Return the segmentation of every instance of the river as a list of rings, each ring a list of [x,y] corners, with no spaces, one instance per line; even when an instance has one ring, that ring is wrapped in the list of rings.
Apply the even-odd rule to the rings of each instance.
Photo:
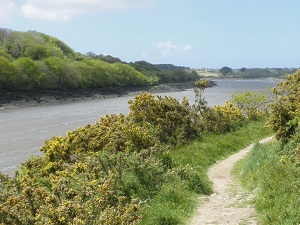
[[[109,114],[125,114],[129,111],[127,102],[135,96],[124,96],[115,98],[89,100],[80,102],[62,103],[58,104],[16,108],[12,109],[0,109],[0,171],[11,176],[21,163],[25,161],[32,156],[41,154],[39,150],[45,140],[49,139],[54,136],[60,135],[64,136],[66,132],[88,124],[93,124],[102,116]],[[224,105],[226,101],[230,99],[233,93],[240,92],[247,90],[254,91],[254,90],[263,91],[275,86],[278,80],[217,80],[217,86],[206,89],[204,95],[206,100],[210,106],[217,105]],[[185,90],[187,91],[158,94],[163,96],[168,95],[181,100],[184,95],[193,103],[194,101],[194,95],[193,90]]]

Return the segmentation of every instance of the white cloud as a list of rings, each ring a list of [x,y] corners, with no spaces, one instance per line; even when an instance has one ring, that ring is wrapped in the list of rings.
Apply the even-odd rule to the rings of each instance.
[[[156,44],[156,48],[159,50],[161,54],[164,58],[168,58],[176,55],[185,54],[189,53],[192,49],[192,46],[190,45],[179,46],[170,41],[163,41]]]
[[[154,5],[154,0],[29,0],[21,9],[25,17],[30,18],[41,19],[55,21],[65,21],[70,19],[74,16],[80,14],[96,13],[104,10],[125,9],[133,8],[150,7]]]
[[[181,49],[183,53],[188,53],[192,50],[192,46],[190,45],[186,45],[181,48]]]
[[[15,5],[13,1],[11,0],[0,0],[0,23],[7,20],[11,15],[15,7]]]
[[[169,57],[173,55],[177,50],[177,45],[176,45],[170,41],[166,41],[164,42],[159,42],[156,46],[160,51],[163,57]]]

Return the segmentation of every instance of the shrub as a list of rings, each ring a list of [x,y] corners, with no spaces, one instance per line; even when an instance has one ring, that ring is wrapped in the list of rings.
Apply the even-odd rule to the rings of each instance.
[[[184,99],[182,103],[174,98],[166,96],[166,97],[157,96],[157,97],[149,93],[145,93],[135,97],[134,100],[129,100],[129,105],[130,111],[129,116],[135,123],[140,124],[147,123],[151,124],[154,128],[158,135],[159,140],[164,143],[174,144],[178,144],[187,143],[187,141],[199,135],[196,128],[193,126],[191,114],[191,109],[187,99]]]
[[[266,94],[261,92],[254,92],[246,91],[242,93],[237,93],[233,94],[233,95],[232,103],[236,105],[239,109],[243,111],[245,117],[250,120],[255,120],[260,118],[263,116],[267,109],[267,101]]]
[[[299,122],[298,118],[300,117],[300,70],[295,73],[291,75],[286,75],[285,80],[277,85],[277,87],[272,90],[276,97],[270,105],[270,115],[268,121],[268,126],[274,131],[277,138],[285,142],[294,135],[297,129],[299,129]]]
[[[207,109],[203,115],[203,122],[207,131],[217,133],[224,133],[229,132],[234,130],[241,125],[244,120],[243,112],[237,107],[232,104],[232,102],[228,101],[227,101],[225,106],[220,106],[218,105],[213,108],[209,109]]]

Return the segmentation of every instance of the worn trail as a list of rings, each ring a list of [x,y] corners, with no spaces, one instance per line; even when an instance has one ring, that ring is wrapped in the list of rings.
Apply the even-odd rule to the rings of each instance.
[[[204,199],[200,200],[205,202],[198,208],[196,213],[189,224],[192,225],[217,225],[215,224],[224,225],[256,225],[257,223],[255,219],[255,212],[251,204],[252,194],[245,191],[234,179],[231,173],[235,163],[244,157],[245,157],[248,152],[251,151],[254,145],[253,144],[224,160],[217,163],[209,169],[208,174],[209,179],[213,182],[213,189],[215,193]],[[265,143],[271,140],[274,137],[270,137],[260,141],[260,143]]]

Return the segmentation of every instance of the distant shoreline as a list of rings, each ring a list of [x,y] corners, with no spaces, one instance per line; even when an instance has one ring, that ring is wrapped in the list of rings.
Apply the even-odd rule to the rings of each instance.
[[[41,105],[62,103],[69,102],[76,102],[94,99],[99,99],[112,98],[124,96],[136,95],[145,92],[155,93],[178,92],[193,88],[194,86],[194,82],[187,82],[185,83],[174,83],[162,84],[158,86],[148,87],[116,87],[85,89],[63,90],[51,90],[29,91],[0,91],[0,108],[2,109],[17,108],[22,107],[37,106]],[[217,85],[213,82],[211,82],[211,86]]]

